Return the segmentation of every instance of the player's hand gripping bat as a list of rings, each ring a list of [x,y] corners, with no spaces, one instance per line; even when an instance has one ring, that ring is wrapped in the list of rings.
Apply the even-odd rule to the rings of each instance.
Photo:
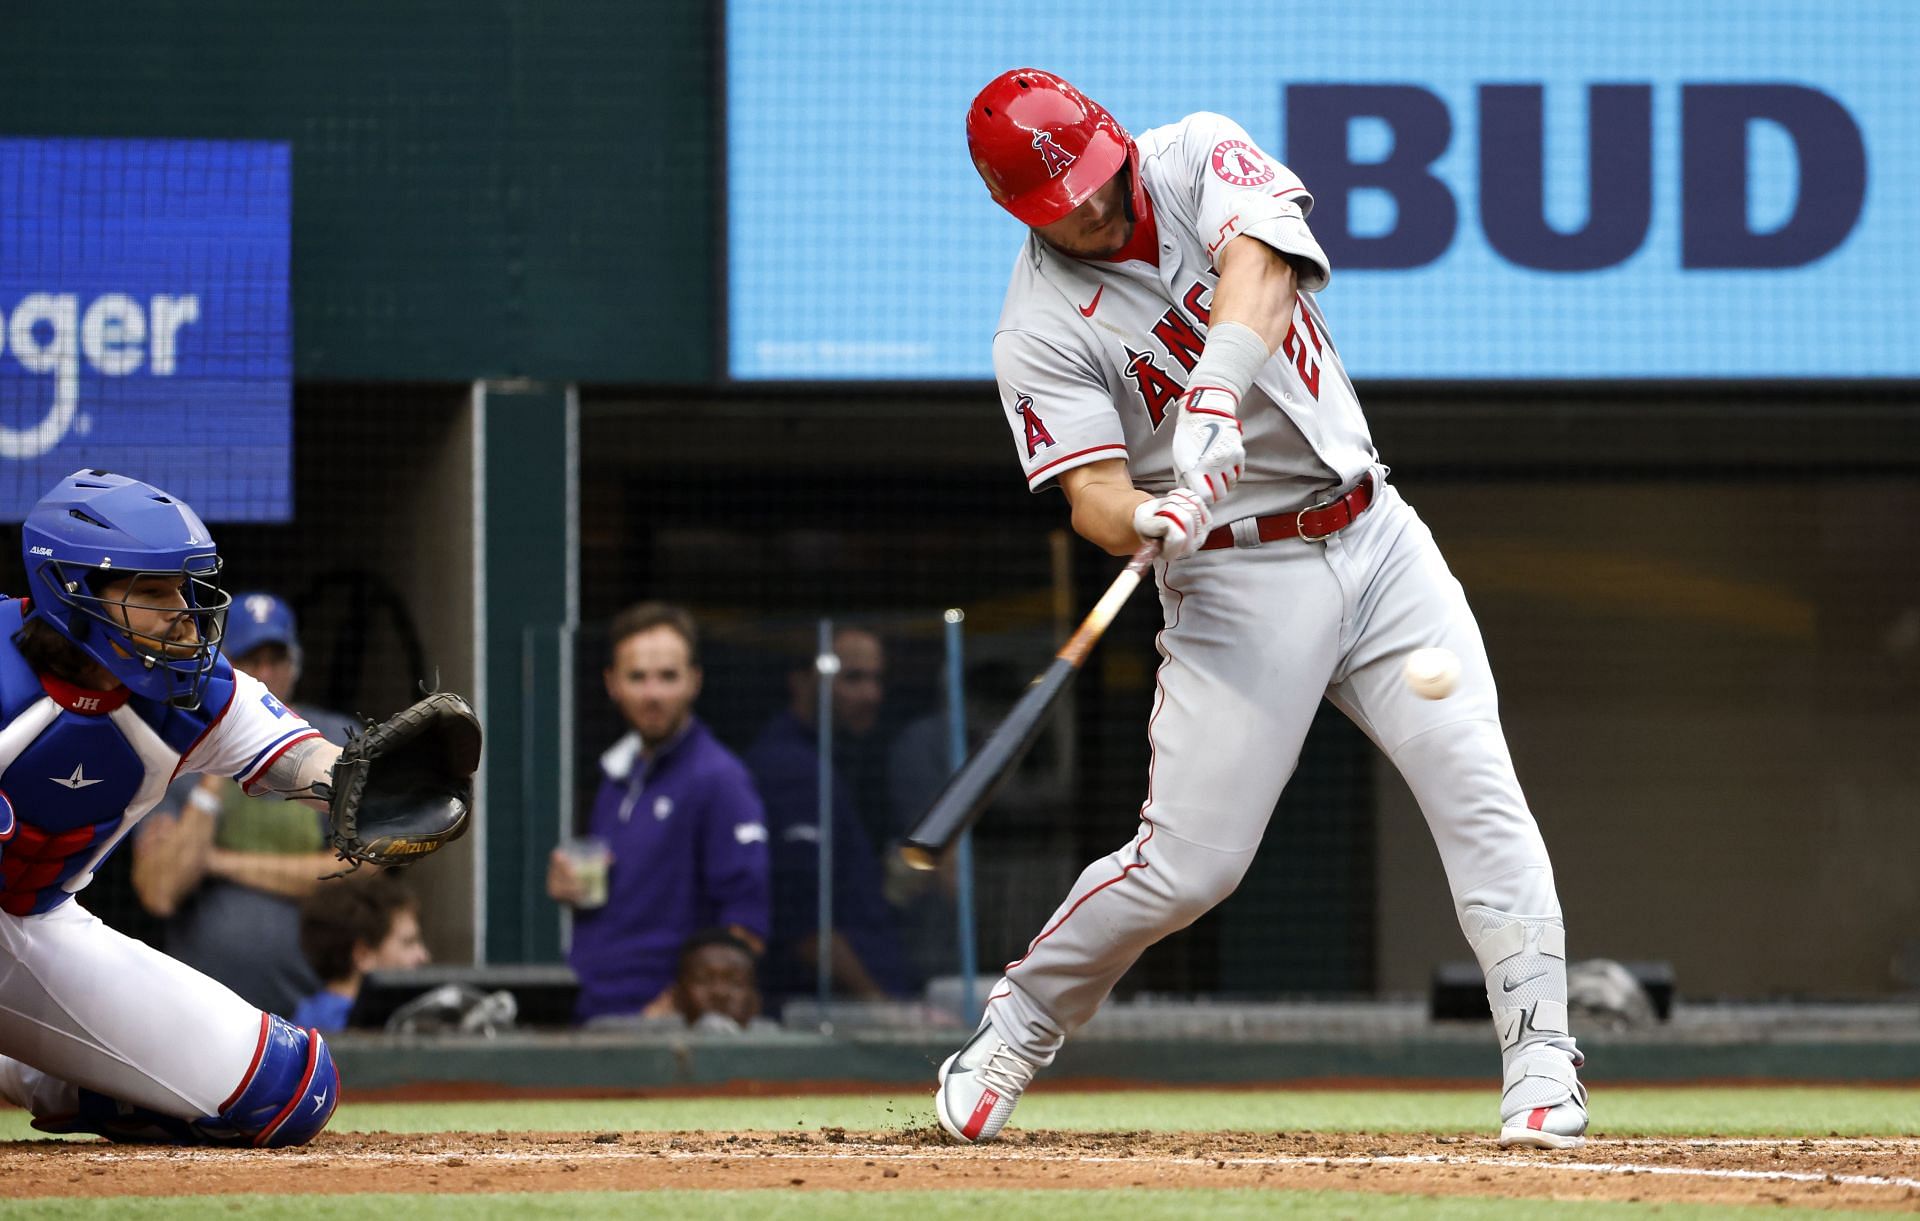
[[[1033,681],[992,735],[968,758],[903,843],[900,850],[903,860],[914,869],[933,870],[943,852],[980,816],[1038,736],[1052,709],[1090,652],[1160,552],[1162,540],[1154,538],[1141,545],[1048,666]]]

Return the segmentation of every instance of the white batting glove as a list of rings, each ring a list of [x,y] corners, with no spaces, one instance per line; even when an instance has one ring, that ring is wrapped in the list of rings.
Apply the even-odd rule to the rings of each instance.
[[[1172,459],[1177,480],[1212,505],[1216,503],[1239,482],[1246,460],[1240,423],[1236,415],[1237,397],[1230,390],[1210,385],[1191,388],[1182,397],[1172,445]]]
[[[1133,529],[1143,539],[1163,538],[1162,559],[1173,560],[1183,558],[1197,551],[1211,529],[1212,513],[1206,501],[1188,488],[1174,488],[1165,496],[1143,502],[1134,510]]]

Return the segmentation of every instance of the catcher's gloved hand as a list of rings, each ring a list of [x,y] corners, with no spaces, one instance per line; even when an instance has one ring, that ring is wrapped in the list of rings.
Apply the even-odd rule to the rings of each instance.
[[[1211,527],[1211,512],[1206,502],[1187,488],[1178,487],[1162,497],[1143,502],[1135,508],[1132,525],[1142,539],[1163,538],[1161,556],[1169,561],[1182,558],[1198,550]]]
[[[1230,390],[1215,386],[1195,386],[1182,397],[1172,443],[1172,459],[1178,481],[1212,506],[1232,489],[1243,473],[1246,459],[1241,426],[1236,414],[1237,396]]]
[[[405,866],[464,834],[472,805],[472,777],[480,762],[481,727],[471,706],[458,694],[442,692],[430,695],[381,724],[375,725],[346,744],[333,767],[328,801],[332,827],[330,846],[355,869],[361,862]]]

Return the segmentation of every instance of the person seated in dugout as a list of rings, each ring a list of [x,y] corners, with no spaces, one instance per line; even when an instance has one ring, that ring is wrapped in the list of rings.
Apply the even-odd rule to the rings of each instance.
[[[837,631],[832,644],[841,664],[831,687],[835,768],[832,805],[832,935],[828,951],[835,995],[860,1000],[907,999],[917,994],[920,982],[902,946],[886,899],[878,849],[868,824],[884,826],[884,807],[870,820],[862,815],[858,798],[867,790],[865,761],[884,758],[877,741],[884,690],[885,656],[879,636],[863,628],[849,627]],[[814,995],[821,949],[818,933],[820,828],[819,824],[818,673],[811,651],[795,657],[789,673],[789,705],[768,722],[745,757],[764,798],[773,857],[773,933],[761,975],[770,1001]],[[884,783],[884,770],[871,770]]]
[[[327,1031],[344,1029],[365,978],[372,971],[408,970],[426,965],[431,960],[419,926],[417,900],[405,884],[392,874],[379,874],[359,883],[331,883],[316,890],[301,907],[300,938],[302,949],[323,986],[299,1004],[292,1019],[296,1026]]]
[[[721,926],[755,954],[769,932],[769,853],[761,799],[746,768],[692,711],[702,684],[697,627],[690,613],[669,603],[647,602],[629,608],[612,619],[604,680],[607,694],[630,730],[600,757],[601,780],[589,820],[589,833],[612,857],[602,883],[586,875],[570,847],[555,847],[548,864],[549,897],[575,907],[570,961],[581,984],[575,1015],[583,1022],[612,1015],[666,1016],[675,1013],[675,981],[683,945],[704,927]]]

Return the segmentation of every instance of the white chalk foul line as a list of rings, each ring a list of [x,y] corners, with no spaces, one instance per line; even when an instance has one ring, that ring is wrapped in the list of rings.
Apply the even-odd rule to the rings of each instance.
[[[1336,1165],[1340,1166],[1449,1164],[1602,1174],[1653,1175],[1723,1179],[1835,1183],[1862,1186],[1920,1188],[1920,1179],[1887,1176],[1785,1171],[1664,1166],[1641,1163],[1610,1163],[1506,1159],[1474,1156],[1422,1155],[1386,1155],[1382,1156],[1263,1158],[1180,1159],[1182,1163],[1202,1165],[1223,1161],[1229,1164],[1260,1165]]]
[[[1611,1175],[1639,1175],[1730,1180],[1823,1183],[1854,1186],[1920,1189],[1920,1178],[1804,1171],[1688,1167],[1635,1163],[1535,1160],[1524,1154],[1502,1157],[1445,1154],[1350,1156],[1295,1155],[1162,1158],[1094,1155],[1056,1155],[1012,1149],[994,1150],[990,1157],[955,1149],[859,1146],[850,1150],[773,1151],[750,1147],[735,1151],[629,1147],[565,1151],[496,1150],[310,1152],[305,1155],[326,1160],[431,1166],[513,1163],[597,1162],[661,1157],[671,1161],[844,1161],[884,1159],[914,1162],[946,1161],[959,1165],[1012,1161],[1109,1165],[1209,1167],[1219,1165],[1274,1168],[1450,1165]],[[210,1160],[234,1162],[234,1151],[210,1149],[104,1151],[93,1156],[104,1161]],[[1815,1142],[1816,1149],[1855,1142]],[[1750,1144],[1804,1145],[1797,1140]]]

